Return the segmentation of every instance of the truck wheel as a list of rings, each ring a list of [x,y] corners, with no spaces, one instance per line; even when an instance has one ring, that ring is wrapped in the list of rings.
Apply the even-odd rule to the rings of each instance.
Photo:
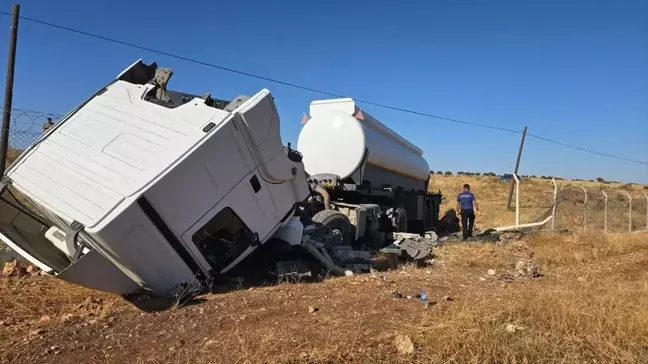
[[[408,220],[406,210],[401,206],[397,208],[392,208],[388,210],[388,214],[391,219],[393,228],[395,232],[408,232]]]
[[[314,215],[312,218],[313,222],[319,223],[327,227],[332,231],[337,232],[341,235],[342,240],[342,244],[351,244],[352,229],[352,225],[349,220],[347,216],[338,211],[332,210],[322,210]]]

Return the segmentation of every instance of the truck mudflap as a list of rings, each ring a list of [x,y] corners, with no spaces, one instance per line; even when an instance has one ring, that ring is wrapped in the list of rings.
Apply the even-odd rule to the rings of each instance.
[[[124,295],[134,293],[142,288],[132,280],[102,255],[94,250],[87,252],[58,274],[55,277],[84,287],[106,292]]]

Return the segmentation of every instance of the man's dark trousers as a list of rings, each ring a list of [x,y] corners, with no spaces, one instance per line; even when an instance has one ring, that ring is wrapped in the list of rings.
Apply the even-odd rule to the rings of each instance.
[[[462,208],[461,212],[462,230],[464,240],[472,236],[475,218],[475,214],[473,209],[462,210]]]

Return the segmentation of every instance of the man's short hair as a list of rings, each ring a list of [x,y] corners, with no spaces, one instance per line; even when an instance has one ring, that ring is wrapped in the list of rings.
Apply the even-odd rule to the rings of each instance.
[[[470,185],[468,184],[464,184],[463,187],[465,189],[470,190]]]

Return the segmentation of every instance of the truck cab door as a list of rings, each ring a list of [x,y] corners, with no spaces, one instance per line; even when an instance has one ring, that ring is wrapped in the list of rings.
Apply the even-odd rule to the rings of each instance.
[[[182,235],[183,242],[192,250],[200,252],[196,258],[206,271],[214,271],[218,273],[225,273],[270,237],[278,227],[281,217],[277,215],[266,182],[259,177],[259,170],[255,169],[238,183],[222,200]]]

